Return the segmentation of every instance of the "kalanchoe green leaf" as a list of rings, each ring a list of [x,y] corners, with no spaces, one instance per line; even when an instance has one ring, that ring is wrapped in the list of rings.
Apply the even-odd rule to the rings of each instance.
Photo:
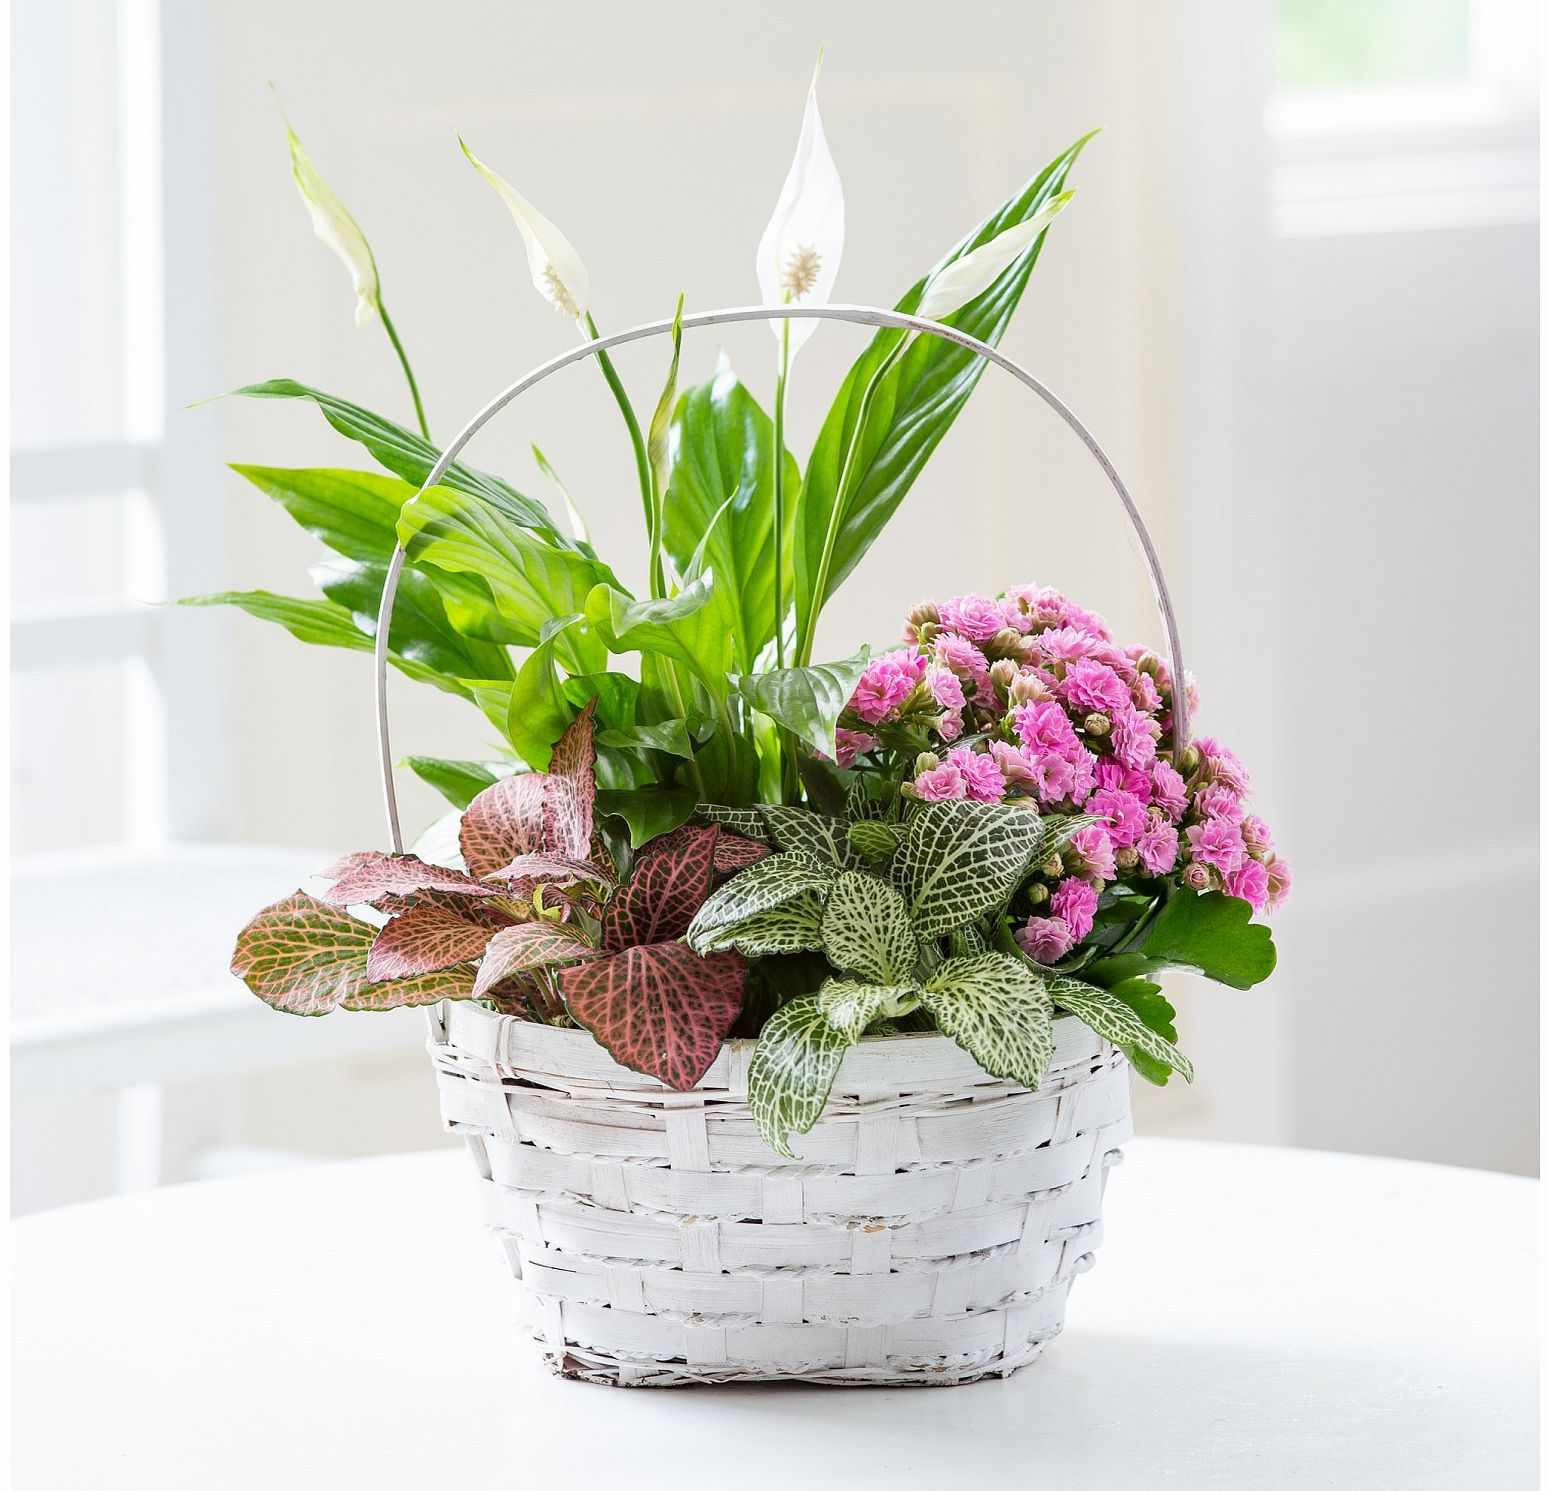
[[[1177,1071],[1188,1081],[1193,1081],[1193,1067],[1172,1042],[1158,1034],[1142,1021],[1129,1004],[1109,991],[1068,977],[1047,976],[1045,982],[1055,1004],[1074,1015],[1096,1033],[1125,1050],[1135,1049],[1148,1057]]]
[[[924,939],[942,935],[1004,905],[1041,843],[1042,829],[1038,815],[1021,809],[959,801],[925,803],[910,817],[901,846],[890,865],[890,874],[905,896],[917,935]]]
[[[766,857],[741,872],[711,893],[697,914],[688,935],[691,946],[700,948],[712,934],[739,924],[749,917],[785,903],[808,891],[826,891],[833,882],[836,870],[808,852],[800,850]]]
[[[947,960],[934,971],[922,990],[921,1001],[943,1031],[965,1049],[987,1073],[1020,1083],[1031,1090],[1038,1088],[1053,1053],[1051,997],[1045,979],[1019,957],[993,952]]]
[[[1245,990],[1266,979],[1275,967],[1276,955],[1269,927],[1251,921],[1252,909],[1248,902],[1213,891],[1201,894],[1184,889],[1174,894],[1147,933],[1139,950],[1160,967],[1177,966],[1199,971],[1209,979]]]
[[[816,993],[784,1003],[766,1022],[749,1062],[749,1108],[762,1136],[771,1149],[790,1160],[797,1157],[789,1144],[791,1133],[808,1133],[823,1110],[845,1052],[855,1045],[870,1022],[893,1003],[913,996],[913,991],[830,979]]]
[[[822,923],[823,947],[832,964],[879,984],[901,984],[912,978],[920,951],[904,898],[891,884],[874,875],[848,870],[839,874],[827,899]]]

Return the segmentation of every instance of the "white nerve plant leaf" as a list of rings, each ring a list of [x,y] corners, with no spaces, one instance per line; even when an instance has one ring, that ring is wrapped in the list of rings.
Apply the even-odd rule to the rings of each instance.
[[[573,319],[581,320],[586,316],[590,286],[586,269],[575,249],[559,230],[500,176],[481,162],[460,135],[459,143],[467,159],[494,188],[511,212],[524,241],[533,285],[548,302]]]
[[[1028,219],[1005,230],[977,248],[948,264],[928,283],[915,314],[924,319],[941,320],[953,314],[988,289],[1061,212],[1074,194],[1068,191],[1053,197]]]
[[[759,242],[755,266],[762,299],[765,305],[805,304],[824,305],[830,300],[844,246],[844,203],[841,182],[824,133],[817,100],[817,84],[821,55],[810,85],[796,153],[771,218]],[[790,348],[793,353],[815,329],[815,321],[790,322]],[[783,322],[770,323],[779,340]]]
[[[309,214],[317,237],[334,250],[351,275],[356,297],[356,325],[363,325],[381,312],[380,283],[374,258],[364,234],[339,199],[323,179],[287,120],[286,127],[294,180]]]

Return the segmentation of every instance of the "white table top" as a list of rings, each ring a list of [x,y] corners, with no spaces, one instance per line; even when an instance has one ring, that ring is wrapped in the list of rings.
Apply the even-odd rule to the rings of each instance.
[[[109,1486],[125,1491],[491,1488],[870,1491],[928,1485],[1121,1491],[1157,1486],[1511,1491],[1536,1484],[1534,1265],[1537,1185],[1521,1178],[1370,1158],[1174,1141],[1136,1141],[1111,1179],[1098,1266],[1074,1286],[1066,1333],[1018,1377],[949,1389],[717,1388],[617,1391],[550,1378],[514,1326],[517,1297],[498,1244],[480,1229],[467,1159],[454,1151],[402,1156],[210,1182],[45,1213],[19,1222],[13,1236],[17,1486],[33,1491]]]

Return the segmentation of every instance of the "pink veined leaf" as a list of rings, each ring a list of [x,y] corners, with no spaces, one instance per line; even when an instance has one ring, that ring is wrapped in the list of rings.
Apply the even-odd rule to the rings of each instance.
[[[651,845],[637,860],[630,881],[611,898],[602,916],[602,945],[611,952],[643,944],[670,942],[684,935],[710,889],[718,827],[684,826]]]
[[[374,909],[391,916],[399,916],[414,909],[433,907],[450,912],[493,931],[512,925],[525,918],[528,910],[516,904],[522,899],[509,887],[495,886],[501,893],[500,898],[481,898],[430,890],[411,893],[406,895],[390,894],[381,897],[373,903]]]
[[[559,981],[569,1012],[621,1063],[682,1091],[693,1087],[714,1060],[743,1005],[744,961],[734,952],[717,952],[703,958],[682,942],[631,947],[609,957],[574,964],[559,971]]]
[[[489,927],[479,925],[452,912],[434,906],[418,907],[397,916],[379,931],[367,959],[367,981],[373,985],[396,979],[443,971],[479,957],[494,934]]]
[[[480,792],[470,803],[461,820],[460,843],[465,864],[473,875],[484,876],[510,863],[517,855],[544,852],[547,777],[537,773],[523,773],[505,777]]]
[[[383,851],[354,851],[340,856],[312,872],[313,878],[332,880],[337,880],[353,870],[387,857]]]
[[[591,699],[554,746],[547,776],[549,784],[545,802],[545,847],[549,852],[584,859],[588,858],[593,834],[596,787],[595,778],[594,716],[597,700]]]
[[[565,925],[547,919],[511,927],[497,933],[489,940],[473,988],[474,998],[484,997],[495,987],[516,974],[543,967],[550,967],[603,956],[580,933]]]
[[[370,987],[367,982],[367,958],[378,929],[300,890],[261,911],[239,935],[230,969],[259,997],[280,1011],[307,1016],[322,1016],[336,1007],[377,1009],[434,1002],[442,997],[467,998],[472,984],[472,969],[405,979]]]
[[[475,997],[486,999],[493,1004],[498,1013],[511,1015],[536,1014],[542,1019],[546,997],[534,974],[517,974],[496,984]]]
[[[591,883],[606,886],[614,884],[614,876],[608,869],[593,862],[560,854],[523,854],[501,869],[489,873],[489,879],[539,883]]]
[[[770,846],[728,832],[722,829],[715,843],[714,868],[718,874],[730,873],[745,868],[769,855],[772,851]]]
[[[424,891],[435,891],[466,897],[497,897],[508,894],[503,888],[484,884],[458,871],[429,864],[413,855],[383,856],[352,869],[324,893],[324,898],[334,905],[371,904],[388,895],[405,896]]]

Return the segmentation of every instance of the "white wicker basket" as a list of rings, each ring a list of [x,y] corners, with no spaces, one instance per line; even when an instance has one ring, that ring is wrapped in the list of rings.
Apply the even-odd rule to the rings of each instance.
[[[431,1044],[445,1125],[466,1137],[482,1181],[487,1213],[533,1303],[535,1332],[548,1362],[562,1375],[627,1387],[786,1379],[839,1384],[948,1385],[1011,1372],[1031,1361],[1061,1328],[1070,1281],[1093,1264],[1106,1173],[1130,1133],[1129,1066],[1114,1048],[1068,1017],[1057,1020],[1055,1057],[1037,1093],[985,1074],[957,1045],[939,1034],[866,1039],[845,1057],[828,1108],[788,1163],[762,1143],[746,1105],[747,1040],[730,1042],[693,1092],[680,1093],[617,1064],[587,1033],[533,1024],[460,1001],[443,1007],[433,1022]]]

